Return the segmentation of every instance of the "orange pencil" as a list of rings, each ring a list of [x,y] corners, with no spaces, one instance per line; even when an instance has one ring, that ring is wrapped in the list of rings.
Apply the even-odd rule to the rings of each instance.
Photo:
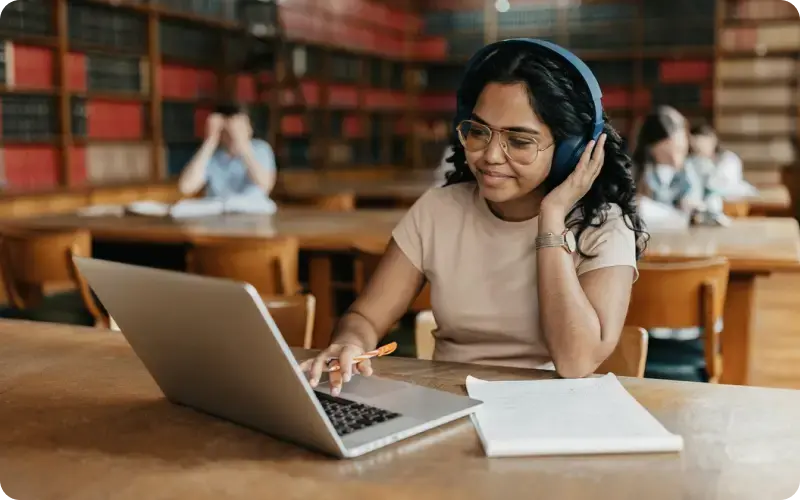
[[[356,364],[362,361],[376,357],[384,356],[390,354],[396,350],[397,346],[397,342],[392,342],[377,349],[365,353],[353,359],[353,364]],[[333,357],[328,360],[328,372],[332,372],[340,370],[340,366],[338,363],[331,365],[331,362],[338,361],[338,357]]]

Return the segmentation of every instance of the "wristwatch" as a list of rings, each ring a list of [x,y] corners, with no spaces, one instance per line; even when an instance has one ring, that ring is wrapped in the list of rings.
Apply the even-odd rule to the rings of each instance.
[[[535,240],[535,249],[538,250],[542,248],[555,247],[562,247],[569,254],[575,253],[577,245],[575,235],[569,229],[565,229],[561,234],[547,233],[537,236]]]

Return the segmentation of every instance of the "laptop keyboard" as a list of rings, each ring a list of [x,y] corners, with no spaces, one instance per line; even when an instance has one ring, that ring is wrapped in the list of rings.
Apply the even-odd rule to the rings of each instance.
[[[363,404],[354,402],[346,399],[315,391],[316,396],[339,436],[344,436],[351,433],[401,416],[400,414]]]

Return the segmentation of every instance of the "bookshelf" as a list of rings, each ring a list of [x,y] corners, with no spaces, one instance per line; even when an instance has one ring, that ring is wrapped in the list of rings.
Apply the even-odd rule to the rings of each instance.
[[[455,93],[465,60],[485,43],[512,37],[533,37],[553,41],[575,52],[591,67],[604,90],[604,106],[613,124],[628,138],[634,133],[637,120],[656,104],[673,104],[693,122],[713,119],[713,113],[716,0],[676,0],[668,2],[656,2],[644,0],[599,0],[588,2],[512,0],[508,11],[500,13],[491,0],[436,0],[427,3],[428,9],[424,14],[423,35],[444,38],[446,60],[420,65],[421,103],[415,129],[420,154],[428,164],[438,164],[447,136],[455,107]]]
[[[338,171],[403,168],[407,163],[412,95],[406,85],[408,60],[426,52],[426,37],[417,37],[422,20],[402,5],[408,2],[292,0],[279,3],[291,61],[275,54],[262,88],[251,73],[242,69],[248,43],[244,26],[237,21],[237,11],[246,0],[17,0],[4,9],[0,25],[0,103],[3,112],[0,139],[0,178],[3,197],[62,192],[89,191],[108,187],[170,183],[202,142],[205,120],[218,100],[238,100],[248,106],[256,136],[266,139],[275,147],[280,171]],[[299,105],[286,81],[285,69],[293,65],[306,105]],[[263,44],[267,49],[277,41],[268,36]]]
[[[746,177],[756,184],[781,184],[781,169],[797,162],[797,148],[800,131],[797,126],[800,109],[798,105],[798,57],[800,53],[800,17],[795,7],[782,0],[719,0],[717,21],[719,37],[716,54],[715,76],[716,84],[715,121],[722,145],[739,154],[743,159]]]
[[[247,103],[257,136],[267,139],[277,152],[280,172],[296,175],[390,176],[399,171],[429,170],[438,164],[451,132],[456,90],[466,59],[485,43],[504,38],[527,36],[549,39],[576,52],[592,67],[604,89],[604,104],[613,124],[628,138],[635,132],[637,120],[655,104],[673,104],[693,122],[714,121],[725,144],[742,155],[749,170],[761,172],[793,159],[798,120],[796,61],[800,44],[799,22],[784,0],[594,0],[586,3],[555,0],[511,0],[508,12],[499,12],[492,0],[431,0],[412,2],[397,0],[283,0],[280,5],[291,61],[276,57],[258,86],[253,74],[244,71],[245,29],[236,19],[241,0],[16,0],[5,9],[0,20],[0,150],[0,197],[69,193],[169,185],[201,143],[205,119],[218,99],[234,99]],[[299,106],[285,81],[290,62],[307,105]],[[267,37],[266,50],[276,41]]]

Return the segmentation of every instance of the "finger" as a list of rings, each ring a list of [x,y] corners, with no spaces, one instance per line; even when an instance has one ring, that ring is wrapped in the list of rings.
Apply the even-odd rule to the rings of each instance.
[[[591,180],[592,182],[596,179],[603,167],[605,158],[605,152],[604,148],[606,141],[606,137],[607,136],[603,135],[598,143],[597,151],[593,163],[591,170]]]
[[[592,140],[587,145],[584,150],[576,167],[576,170],[579,171],[585,169],[588,165],[590,161],[591,157],[596,141]]]
[[[342,376],[342,370],[340,370],[329,372],[329,384],[331,389],[331,393],[333,396],[337,396],[340,394],[343,383]]]
[[[331,356],[330,352],[326,350],[321,353],[315,358],[313,359],[311,368],[309,376],[309,382],[312,387],[316,387],[318,384],[324,370],[325,370],[328,358]]]
[[[607,134],[602,134],[597,142],[596,147],[594,147],[591,157],[592,161],[596,161],[601,160],[605,152],[604,148],[607,138]]]
[[[358,363],[356,366],[356,370],[363,376],[371,376],[373,372],[371,365],[371,361],[368,359]]]
[[[354,347],[346,346],[341,352],[339,356],[339,361],[341,376],[345,384],[350,381],[352,376],[353,370],[354,359],[356,355],[361,354],[360,350]]]
[[[309,358],[309,359],[302,361],[299,365],[300,370],[304,373],[308,373],[310,371],[315,358]]]

